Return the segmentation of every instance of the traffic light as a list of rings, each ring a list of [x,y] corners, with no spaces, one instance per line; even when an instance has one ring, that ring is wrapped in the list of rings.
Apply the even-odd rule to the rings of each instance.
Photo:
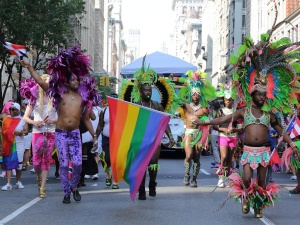
[[[110,81],[109,76],[106,76],[105,79],[105,86],[110,86]]]
[[[100,77],[100,86],[105,86],[105,77]]]

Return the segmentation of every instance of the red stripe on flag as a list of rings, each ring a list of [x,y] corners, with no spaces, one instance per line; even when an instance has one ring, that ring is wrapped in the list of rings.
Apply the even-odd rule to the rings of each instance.
[[[294,123],[294,126],[291,132],[290,137],[293,138],[294,138],[300,135],[300,121],[297,116]]]

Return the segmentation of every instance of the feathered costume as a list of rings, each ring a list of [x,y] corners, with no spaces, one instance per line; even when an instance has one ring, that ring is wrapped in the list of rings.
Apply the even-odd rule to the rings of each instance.
[[[160,102],[164,109],[164,112],[174,115],[180,103],[180,99],[178,98],[174,89],[174,83],[172,83],[170,79],[163,77],[158,77],[157,73],[148,66],[148,67],[145,66],[145,62],[146,56],[144,56],[141,68],[134,72],[134,80],[132,81],[129,79],[123,79],[122,82],[121,87],[119,90],[119,98],[126,101],[132,102],[136,102],[136,103],[141,101],[141,96],[140,89],[142,84],[150,84],[153,88],[157,89],[158,93],[159,93],[161,102]]]
[[[97,86],[95,78],[87,76],[90,71],[90,59],[84,53],[80,51],[80,48],[76,46],[66,50],[62,50],[55,58],[50,59],[48,64],[47,69],[50,75],[49,86],[47,93],[48,97],[52,98],[54,106],[57,109],[59,102],[63,95],[68,90],[66,85],[67,83],[67,74],[80,78],[80,83],[78,93],[82,98],[82,104],[85,105],[87,104],[89,108],[92,108],[92,104],[96,105],[100,105],[101,100],[99,91],[97,90]]]
[[[182,88],[181,88],[178,94],[179,98],[184,102],[191,102],[191,96],[196,93],[199,94],[200,98],[199,104],[203,107],[208,107],[208,101],[215,99],[216,93],[214,88],[209,81],[205,80],[207,74],[199,70],[195,72],[190,70],[186,72],[186,77],[179,77],[178,81],[186,85]],[[209,133],[209,126],[199,126],[198,132],[193,133],[193,139],[190,144],[192,148],[196,145],[200,147],[206,144]],[[208,116],[202,116],[200,120],[208,120]]]
[[[283,114],[295,113],[294,105],[299,104],[295,94],[300,92],[300,86],[298,74],[300,73],[300,67],[299,62],[300,52],[299,48],[300,42],[293,43],[287,38],[282,38],[276,41],[272,42],[270,40],[272,33],[282,22],[276,25],[277,15],[278,13],[276,3],[275,10],[276,11],[275,20],[272,29],[266,33],[261,35],[261,41],[255,44],[250,36],[246,36],[245,40],[239,48],[236,55],[231,55],[230,62],[234,67],[234,71],[232,75],[233,81],[238,87],[238,94],[249,108],[252,103],[251,93],[257,90],[262,92],[266,92],[266,101],[262,108],[263,111],[270,112],[279,113],[284,126]],[[262,209],[272,203],[278,192],[277,185],[273,183],[271,187],[264,190],[255,183],[253,180],[249,190],[244,190],[250,197],[249,203],[256,209]],[[234,182],[229,194],[232,196],[242,196],[239,192],[237,187],[241,185]],[[251,198],[252,193],[253,197]]]

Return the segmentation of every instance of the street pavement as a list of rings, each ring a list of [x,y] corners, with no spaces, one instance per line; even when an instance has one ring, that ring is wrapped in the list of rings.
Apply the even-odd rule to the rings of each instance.
[[[61,188],[60,181],[54,178],[54,166],[52,165],[47,186],[47,196],[44,200],[37,197],[37,186],[34,174],[28,171],[33,167],[28,167],[27,171],[23,172],[22,179],[25,189],[20,190],[14,189],[10,191],[0,191],[1,206],[0,215],[0,224],[45,225],[61,224],[68,225],[75,224],[136,225],[154,225],[158,224],[175,225],[209,225],[220,224],[224,225],[259,224],[294,225],[299,223],[300,195],[289,195],[287,191],[293,189],[296,185],[296,181],[290,181],[290,174],[282,173],[273,173],[273,180],[282,185],[280,197],[275,203],[274,207],[264,210],[264,219],[254,219],[253,211],[246,215],[241,213],[241,204],[232,199],[228,199],[222,208],[222,205],[227,197],[229,188],[218,188],[213,192],[218,180],[209,164],[212,160],[212,156],[201,158],[201,170],[198,180],[198,188],[186,187],[182,185],[184,173],[183,159],[169,155],[163,154],[160,160],[160,168],[157,180],[157,197],[148,197],[144,202],[136,198],[133,202],[130,198],[128,185],[124,182],[119,183],[120,189],[114,190],[105,186],[105,176],[99,164],[99,180],[86,179],[87,186],[79,189],[82,196],[82,201],[78,203],[71,198],[71,204],[62,204],[63,192]],[[0,185],[3,186],[6,182],[5,178],[0,178]],[[15,177],[12,182],[15,184]]]

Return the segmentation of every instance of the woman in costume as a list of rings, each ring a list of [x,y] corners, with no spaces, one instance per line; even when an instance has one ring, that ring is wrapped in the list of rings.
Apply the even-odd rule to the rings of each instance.
[[[142,68],[138,70],[134,73],[134,82],[127,80],[123,80],[122,85],[120,89],[119,96],[120,99],[135,103],[148,108],[168,113],[175,114],[178,104],[179,98],[178,100],[172,84],[169,79],[163,77],[159,78],[155,71],[149,68],[145,67],[145,56],[143,60]],[[159,167],[158,163],[160,152],[160,144],[151,159],[148,169],[150,179],[149,182],[149,196],[156,197],[156,178]],[[140,186],[138,200],[146,200],[145,182],[146,176],[146,172]],[[151,99],[152,95],[152,88],[157,89],[160,96],[160,103]],[[168,125],[166,129],[166,133],[169,138],[170,142],[170,147],[174,145],[174,141],[169,125]]]
[[[220,187],[225,187],[225,179],[229,176],[232,171],[232,160],[237,143],[237,133],[242,129],[237,129],[237,123],[228,123],[217,126],[213,126],[213,129],[217,130],[219,134],[218,140],[218,144],[220,149],[220,164],[216,171],[217,175],[219,176],[219,180],[217,186]],[[219,84],[220,90],[218,96],[222,96],[224,100],[224,107],[218,110],[216,117],[217,118],[225,116],[230,115],[236,110],[234,106],[234,102],[236,97],[236,91],[232,90],[231,85],[227,85]]]
[[[54,148],[55,130],[55,124],[57,120],[57,116],[56,111],[52,105],[52,101],[46,95],[45,91],[32,79],[27,80],[23,80],[21,86],[20,91],[21,97],[28,99],[28,105],[27,105],[23,119],[26,122],[33,125],[32,138],[32,151],[33,167],[37,175],[39,198],[46,198],[46,182],[49,174],[51,157],[52,157],[52,152]],[[49,83],[49,75],[45,74],[40,77],[45,82]],[[29,116],[33,113],[34,115],[33,119]]]
[[[23,189],[24,187],[21,181],[22,166],[24,153],[24,135],[28,134],[28,124],[23,121],[20,115],[20,105],[17,103],[12,103],[9,108],[11,114],[4,118],[2,125],[2,138],[3,162],[5,166],[6,173],[7,179],[7,184],[1,188],[4,192],[12,189],[11,179],[12,173],[12,169],[16,169],[16,181],[17,179],[16,188],[19,189]]]
[[[285,124],[280,124],[274,113],[278,112],[283,119],[282,113],[287,114],[296,112],[294,105],[298,103],[295,93],[299,91],[300,84],[298,75],[300,68],[297,62],[300,55],[299,47],[300,43],[293,43],[287,38],[283,38],[273,42],[270,41],[272,32],[276,27],[276,19],[271,31],[261,35],[261,41],[255,44],[248,35],[236,53],[239,55],[232,55],[229,62],[234,65],[234,72],[232,76],[235,83],[238,87],[238,93],[246,103],[247,108],[236,111],[231,115],[204,122],[200,121],[195,124],[207,124],[218,125],[239,119],[244,118],[243,125],[243,129],[245,133],[244,146],[244,151],[240,161],[243,166],[243,175],[242,179],[238,174],[233,174],[229,176],[232,187],[229,193],[230,196],[241,200],[243,213],[249,213],[250,206],[254,208],[254,215],[257,219],[263,217],[262,210],[267,207],[273,204],[278,195],[278,188],[275,182],[266,186],[266,178],[267,166],[270,160],[270,144],[268,141],[268,133],[270,125],[282,136],[285,142],[289,144],[291,153],[298,162],[299,151],[296,145],[285,131]],[[253,179],[253,174],[257,168],[257,179]]]
[[[208,136],[209,132],[209,128],[199,129],[199,127],[191,122],[195,120],[195,118],[203,120],[208,120],[208,101],[215,99],[215,90],[209,82],[205,80],[207,74],[200,71],[194,72],[190,70],[186,72],[187,78],[180,77],[178,81],[186,84],[186,86],[179,91],[179,96],[182,101],[181,105],[184,111],[185,119],[185,136],[183,140],[183,145],[186,157],[184,161],[185,173],[183,184],[186,186],[197,187],[197,177],[199,173],[200,169],[200,157],[203,146],[207,143]],[[190,177],[190,168],[193,167],[192,180]]]

